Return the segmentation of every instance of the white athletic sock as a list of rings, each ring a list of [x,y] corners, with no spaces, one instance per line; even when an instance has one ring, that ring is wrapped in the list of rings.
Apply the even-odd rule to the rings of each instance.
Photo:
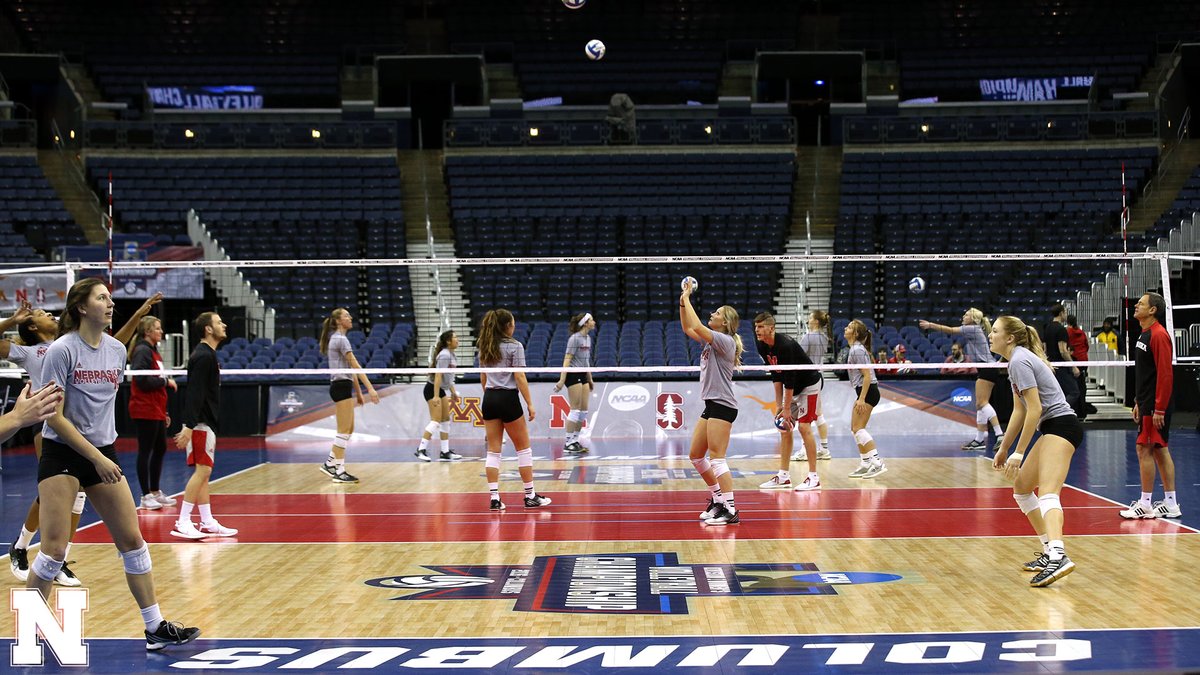
[[[535,493],[534,484],[531,480],[531,482],[524,482],[524,492],[526,498],[532,498]]]
[[[712,495],[713,502],[722,503],[725,501],[724,497],[718,483],[708,486]]]
[[[1152,503],[1152,492],[1142,492],[1141,495],[1140,502],[1149,507]]]
[[[734,497],[734,492],[731,490],[730,492],[724,494],[724,499],[726,507],[730,512],[736,512],[736,509]]]
[[[488,482],[488,488],[492,499],[499,499],[498,483],[494,482]]]
[[[419,445],[419,451],[425,451],[428,449],[431,439],[427,438],[422,438]]]
[[[867,463],[873,463],[879,460],[878,451],[877,449],[873,449],[864,456]]]
[[[440,440],[440,446],[442,454],[448,454],[450,449],[449,445],[450,445],[448,437]]]
[[[997,437],[1003,437],[1005,432],[1003,428],[998,424],[992,426],[993,431]]]
[[[340,474],[344,472],[345,461],[344,456],[343,458],[334,460],[334,465],[336,469],[336,472]]]
[[[154,632],[164,620],[158,604],[157,603],[146,608],[140,609],[147,631]]]
[[[1165,492],[1164,502],[1169,506],[1177,506],[1177,501],[1176,493],[1174,490]]]
[[[16,545],[17,548],[28,549],[31,543],[32,539],[36,532],[37,531],[30,531],[22,527],[20,537]]]
[[[1049,551],[1046,553],[1051,560],[1060,560],[1065,554],[1065,548],[1062,540],[1052,540],[1049,544]]]
[[[780,482],[789,481],[790,479],[790,471],[779,470],[778,473],[778,477]]]
[[[73,542],[68,541],[66,545],[66,547],[64,551],[64,561],[68,560],[69,553],[72,543]]]
[[[1042,544],[1044,552],[1048,550],[1050,540],[1048,535],[1042,534],[1038,536]]]
[[[974,440],[981,443],[987,439],[987,430],[982,430],[976,429],[975,437]]]
[[[191,521],[191,515],[194,507],[194,503],[185,500],[181,502],[180,515],[177,521],[183,523]]]
[[[209,523],[213,521],[213,518],[211,512],[211,503],[203,503],[198,505],[201,524]]]

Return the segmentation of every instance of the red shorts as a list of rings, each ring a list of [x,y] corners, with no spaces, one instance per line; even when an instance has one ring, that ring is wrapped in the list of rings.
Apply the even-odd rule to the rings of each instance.
[[[197,424],[193,431],[190,441],[186,449],[186,462],[189,467],[198,464],[210,467],[214,465],[216,434],[206,424]]]
[[[796,393],[793,397],[791,411],[793,418],[797,424],[805,424],[815,422],[818,417],[818,398],[821,387],[819,382]]]
[[[1136,442],[1139,445],[1148,445],[1154,447],[1167,447],[1168,443],[1170,416],[1165,416],[1163,428],[1159,429],[1155,427],[1152,415],[1141,416],[1141,423],[1138,436]]]

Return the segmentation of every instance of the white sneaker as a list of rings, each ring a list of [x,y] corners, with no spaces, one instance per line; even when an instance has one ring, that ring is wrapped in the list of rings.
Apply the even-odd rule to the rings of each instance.
[[[1119,514],[1122,518],[1129,519],[1153,519],[1157,517],[1157,512],[1153,506],[1148,507],[1139,500],[1132,502],[1129,508],[1120,511]]]
[[[848,477],[853,478],[863,478],[866,474],[873,466],[869,464],[863,464],[860,462],[859,466],[853,471],[848,474]]]
[[[827,445],[822,445],[817,452],[817,460],[832,460],[832,455]]]
[[[180,538],[196,540],[204,538],[206,536],[199,531],[193,523],[190,521],[176,521],[171,532],[172,535]]]
[[[55,584],[67,587],[78,587],[83,584],[69,568],[68,563],[64,563],[54,581]]]
[[[1152,509],[1155,515],[1159,518],[1181,518],[1182,514],[1181,510],[1177,503],[1172,506],[1168,506],[1165,501],[1159,501],[1154,504]]]
[[[791,457],[791,461],[807,461],[807,454],[806,449],[802,448],[801,449],[794,451]]]
[[[231,537],[238,535],[238,530],[234,528],[230,528],[223,526],[215,520],[205,523],[201,523],[198,529],[201,534],[206,537]]]
[[[810,475],[805,477],[804,481],[803,481],[795,487],[795,491],[808,491],[819,490],[821,486],[820,479]]]
[[[783,479],[777,474],[769,480],[759,485],[759,489],[790,489],[793,487],[790,478],[786,479]]]
[[[152,493],[142,495],[138,509],[153,510],[158,510],[163,508],[163,504],[156,499]]]
[[[151,493],[155,500],[165,507],[173,506],[177,503],[175,499],[164,494],[160,489],[152,493]]]
[[[881,461],[870,464],[869,469],[861,478],[868,479],[877,477],[887,472],[887,466]]]

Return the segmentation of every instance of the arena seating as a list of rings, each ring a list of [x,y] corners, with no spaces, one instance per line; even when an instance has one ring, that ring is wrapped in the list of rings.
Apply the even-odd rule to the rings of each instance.
[[[110,170],[119,188],[115,219],[129,231],[145,231],[186,241],[186,208],[196,208],[210,232],[233,259],[349,259],[363,257],[403,257],[406,251],[398,169],[392,156],[367,157],[306,156],[298,157],[175,157],[156,159],[99,156],[88,160],[89,178],[102,190]],[[243,273],[276,313],[277,336],[312,335],[324,314],[338,306],[346,307],[360,320],[402,324],[414,320],[408,272],[399,266],[361,270],[350,268],[254,268]]]
[[[1010,252],[1119,251],[1123,242],[1113,233],[1121,206],[1121,166],[1125,164],[1129,195],[1137,195],[1157,160],[1157,147],[1143,146],[1118,149],[940,152],[847,153],[843,166],[842,200],[834,252],[845,254],[918,254]],[[963,311],[973,306],[992,316],[1005,311],[1042,320],[1050,305],[1113,270],[1106,260],[1057,261],[935,262],[839,263],[834,270],[830,312],[839,317],[885,317],[892,330],[889,348],[905,342],[911,360],[941,360],[948,353],[949,341],[937,339],[931,346],[894,328],[914,325],[921,318],[958,326]],[[909,293],[908,280],[919,275],[929,286],[924,294]],[[1146,246],[1142,237],[1131,237],[1130,249]],[[884,291],[876,295],[875,288],[881,281]],[[834,336],[844,346],[840,330]]]
[[[34,155],[15,154],[11,155],[0,155],[0,262],[20,262],[47,259],[51,250],[62,245],[87,244],[83,234],[46,178]]]
[[[237,336],[221,346],[217,352],[219,365],[224,368],[289,369],[325,368],[328,364],[328,358],[320,353],[317,338],[309,335],[297,339],[282,337],[274,341],[264,338],[252,340]],[[410,356],[415,344],[415,326],[412,322],[396,324],[378,322],[373,325],[369,336],[360,330],[352,330],[347,335],[357,359],[365,368],[388,368]],[[262,375],[231,375],[222,379],[241,382],[276,381],[279,377]],[[328,375],[285,375],[289,380],[328,382]],[[372,381],[387,381],[386,376],[372,376]]]

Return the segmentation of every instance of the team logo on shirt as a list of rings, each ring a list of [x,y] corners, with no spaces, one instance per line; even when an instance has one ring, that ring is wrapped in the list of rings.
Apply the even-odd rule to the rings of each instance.
[[[899,581],[900,575],[868,572],[822,572],[812,563],[681,564],[676,553],[650,553],[537,556],[531,565],[474,565],[422,566],[433,574],[393,576],[366,580],[368,586],[413,592],[391,598],[395,600],[456,600],[515,599],[515,611],[570,613],[641,614],[688,614],[688,597],[802,596],[836,595],[838,586]]]
[[[671,392],[669,393],[660,393],[657,398],[656,409],[656,424],[663,429],[680,429],[683,425],[683,413],[682,409],[683,401],[682,394]]]
[[[100,370],[84,369],[80,363],[77,363],[73,372],[72,381],[73,385],[84,385],[102,383],[107,383],[112,384],[114,389],[118,388],[123,376],[124,371],[119,369]]]

